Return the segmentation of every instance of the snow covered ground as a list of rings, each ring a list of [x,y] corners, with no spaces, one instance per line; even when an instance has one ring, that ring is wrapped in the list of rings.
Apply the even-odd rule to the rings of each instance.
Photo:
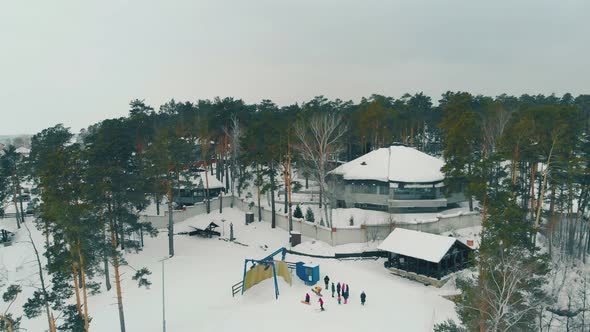
[[[322,277],[327,274],[334,281],[345,282],[351,286],[350,304],[338,305],[334,299],[325,295],[327,312],[319,312],[318,298],[295,275],[291,286],[279,278],[280,296],[275,300],[272,280],[267,280],[246,291],[244,295],[231,296],[231,286],[241,280],[245,258],[260,259],[287,243],[288,233],[280,229],[271,229],[268,222],[256,222],[247,226],[243,224],[243,212],[235,209],[224,209],[222,216],[218,212],[197,216],[176,225],[176,229],[180,231],[202,219],[211,220],[225,227],[222,231],[227,239],[231,222],[237,241],[248,246],[224,241],[179,235],[175,237],[176,256],[165,261],[166,315],[168,331],[333,331],[432,331],[433,324],[455,316],[454,304],[439,295],[450,293],[448,289],[430,287],[392,275],[383,266],[383,260],[344,261],[287,255],[286,260],[293,262],[302,261],[319,263]],[[155,238],[146,239],[144,250],[138,254],[127,254],[128,267],[122,267],[124,290],[123,300],[128,331],[162,331],[162,283],[161,279],[162,267],[160,261],[167,256],[167,233],[163,231]],[[35,284],[35,265],[30,263],[32,256],[30,244],[19,242],[10,247],[0,247],[1,292],[10,284],[25,279],[30,284]],[[119,325],[114,288],[109,293],[103,289],[102,293],[90,297],[89,311],[93,318],[91,326],[93,331],[118,331]],[[320,242],[305,238],[303,243],[294,249],[328,254],[332,251],[348,252],[362,248],[367,244],[356,244],[332,248]],[[153,272],[150,278],[153,284],[149,290],[139,289],[131,279],[132,271],[145,266]],[[45,317],[24,321],[21,326],[31,331],[44,331],[46,322]],[[16,309],[34,289],[25,286]],[[312,306],[307,306],[300,303],[307,292],[312,296]],[[359,302],[359,293],[364,290],[367,295],[367,305],[363,307]],[[38,245],[42,246],[42,234],[33,230]],[[27,232],[20,230],[16,239],[24,240]]]

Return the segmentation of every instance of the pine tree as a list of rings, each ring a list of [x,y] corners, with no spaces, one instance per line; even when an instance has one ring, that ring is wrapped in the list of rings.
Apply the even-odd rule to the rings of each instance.
[[[305,220],[309,222],[314,223],[315,221],[315,217],[313,212],[311,208],[309,206],[306,211]]]
[[[89,202],[93,206],[92,215],[101,225],[97,241],[93,243],[102,256],[107,288],[110,289],[109,271],[109,263],[112,262],[114,270],[121,331],[125,331],[125,324],[122,297],[122,288],[120,278],[120,266],[125,263],[119,249],[132,248],[139,251],[141,244],[126,240],[126,235],[139,232],[153,236],[158,232],[148,223],[140,223],[137,212],[145,208],[148,201],[146,195],[150,190],[149,176],[146,180],[144,163],[148,162],[134,144],[133,131],[129,130],[133,123],[127,120],[105,120],[99,126],[92,128],[85,140],[86,148],[85,156],[88,166],[86,174],[86,182],[85,193]]]
[[[470,211],[473,211],[473,195],[475,194],[474,169],[476,161],[480,159],[481,154],[481,143],[483,136],[481,129],[481,121],[474,107],[473,97],[467,93],[449,93],[446,94],[441,102],[443,113],[443,119],[440,124],[444,134],[444,153],[445,164],[442,170],[445,174],[445,185],[448,192],[464,192],[469,202]]]
[[[12,305],[16,300],[18,296],[22,291],[22,287],[18,285],[10,285],[2,295],[2,299],[6,306],[0,313],[0,332],[5,330],[9,332],[18,331],[19,326],[21,317],[15,318],[9,312]]]
[[[293,216],[296,218],[301,219],[304,217],[301,209],[299,205],[296,205],[295,209],[294,210]]]
[[[0,206],[7,197],[11,197],[16,213],[16,217],[17,227],[20,228],[25,216],[21,196],[21,188],[22,174],[23,160],[22,156],[16,151],[16,146],[10,145],[4,149],[0,156]]]

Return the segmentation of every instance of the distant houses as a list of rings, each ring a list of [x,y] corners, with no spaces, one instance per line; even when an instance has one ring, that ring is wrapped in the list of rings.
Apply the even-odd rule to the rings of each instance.
[[[20,147],[16,149],[16,152],[25,157],[28,157],[30,153],[30,149],[29,149],[25,147]]]
[[[395,212],[431,212],[445,209],[451,205],[464,200],[464,196],[460,193],[455,193],[448,196],[444,195],[444,176],[441,171],[444,161],[412,148],[402,145],[394,145],[375,150],[340,166],[328,173],[328,182],[333,198],[333,206],[337,208],[357,208]]]
[[[210,175],[206,178],[205,171],[201,171],[181,182],[179,186],[173,188],[173,199],[177,204],[184,205],[192,205],[196,203],[204,201],[207,196],[207,187],[208,189],[208,197],[213,198],[218,197],[221,192],[224,191],[225,187],[215,176]]]

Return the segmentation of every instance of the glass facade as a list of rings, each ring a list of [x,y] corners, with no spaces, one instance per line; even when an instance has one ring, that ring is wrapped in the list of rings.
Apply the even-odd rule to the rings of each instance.
[[[436,199],[442,197],[438,188],[391,188],[391,192],[390,197],[391,199],[400,200],[421,200]]]
[[[376,183],[355,182],[351,184],[351,192],[354,193],[364,194],[385,195],[389,195],[389,189],[388,185],[384,183],[380,184]]]

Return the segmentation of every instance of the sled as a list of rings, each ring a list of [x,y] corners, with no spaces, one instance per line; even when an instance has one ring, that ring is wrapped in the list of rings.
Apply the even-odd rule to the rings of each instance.
[[[307,302],[303,300],[300,302],[303,304],[309,305],[312,303],[308,302]]]
[[[321,293],[316,291],[317,290],[312,289],[312,292],[317,295],[317,296],[322,297],[322,294]]]

